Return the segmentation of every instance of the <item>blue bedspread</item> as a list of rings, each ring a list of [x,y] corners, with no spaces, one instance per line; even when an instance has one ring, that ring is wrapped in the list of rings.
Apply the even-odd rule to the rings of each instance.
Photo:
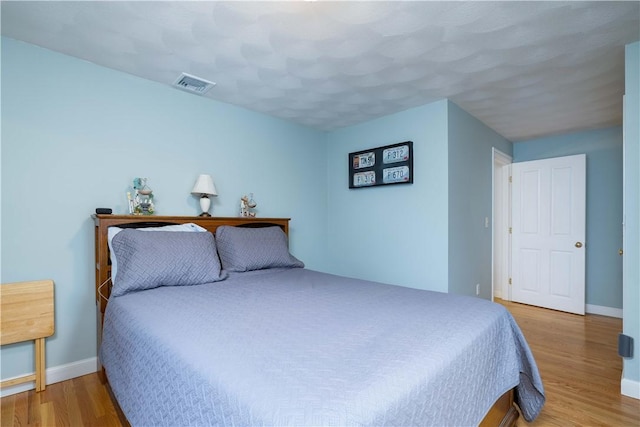
[[[517,385],[516,399],[527,421],[536,417],[544,402],[543,386],[534,360],[517,324],[505,307],[479,299],[349,279],[299,268],[231,274],[226,281],[196,286],[163,287],[112,298],[108,304],[104,324],[101,357],[114,393],[126,417],[133,426],[195,426],[202,425],[241,426],[454,425],[477,425],[498,397]]]

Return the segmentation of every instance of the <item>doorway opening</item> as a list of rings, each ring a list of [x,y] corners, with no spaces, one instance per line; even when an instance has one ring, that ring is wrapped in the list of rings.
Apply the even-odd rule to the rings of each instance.
[[[493,147],[492,152],[493,159],[492,176],[492,214],[493,224],[492,229],[493,233],[492,238],[492,302],[496,297],[511,302],[511,294],[509,285],[510,269],[510,259],[511,249],[509,229],[511,222],[511,195],[509,178],[511,174],[512,157]]]

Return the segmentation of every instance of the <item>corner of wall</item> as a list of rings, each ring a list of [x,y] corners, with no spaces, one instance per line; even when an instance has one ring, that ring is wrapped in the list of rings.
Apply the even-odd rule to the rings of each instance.
[[[512,153],[512,143],[500,135],[481,121],[467,112],[451,101],[447,99],[448,186],[448,292],[490,299],[492,294],[491,264],[492,254],[492,233],[488,221],[492,216],[492,183],[493,147],[508,154]],[[476,290],[478,284],[480,289]]]
[[[640,41],[626,45],[625,50],[625,86],[623,126],[624,130],[624,172],[625,176],[624,205],[624,240],[623,297],[623,332],[634,338],[634,349],[632,358],[625,358],[623,362],[623,373],[621,383],[621,391],[631,397],[640,398],[640,391],[638,386],[640,382],[640,241],[639,237],[640,233],[640,176],[638,172],[640,164]]]

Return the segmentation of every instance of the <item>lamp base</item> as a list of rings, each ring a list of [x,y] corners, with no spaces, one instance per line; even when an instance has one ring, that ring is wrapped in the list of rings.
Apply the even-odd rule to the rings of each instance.
[[[198,216],[203,217],[210,217],[209,210],[210,210],[211,200],[209,199],[207,194],[202,194],[200,200],[200,206],[202,213]]]

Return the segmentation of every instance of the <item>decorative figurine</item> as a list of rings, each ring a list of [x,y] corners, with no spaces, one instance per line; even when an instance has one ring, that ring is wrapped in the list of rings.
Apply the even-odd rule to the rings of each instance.
[[[240,202],[240,217],[256,217],[256,212],[252,210],[258,205],[253,198],[253,193],[250,193],[249,197],[245,195],[241,197]]]
[[[133,183],[134,196],[132,197],[130,192],[127,193],[127,197],[129,206],[129,213],[135,215],[153,215],[155,211],[154,200],[154,196],[151,188],[147,184],[147,178],[134,178]]]

